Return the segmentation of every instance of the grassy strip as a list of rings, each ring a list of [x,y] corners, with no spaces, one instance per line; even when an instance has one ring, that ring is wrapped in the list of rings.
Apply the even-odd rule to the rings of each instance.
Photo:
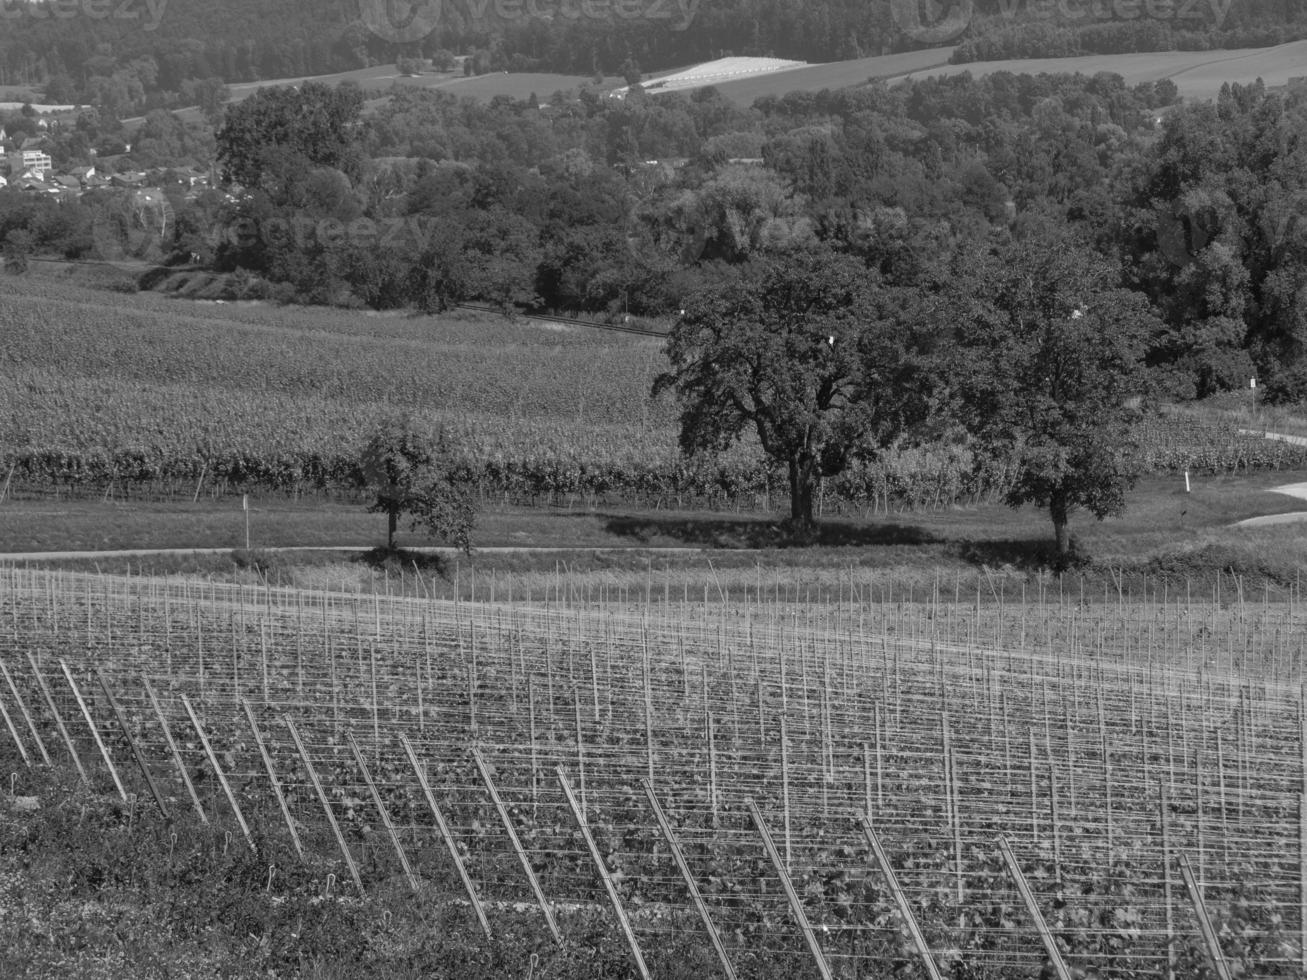
[[[540,599],[563,596],[570,601],[704,600],[801,587],[818,595],[837,595],[855,581],[876,588],[931,588],[942,579],[955,589],[1019,588],[1050,565],[1048,519],[1033,507],[1014,510],[998,505],[906,513],[866,520],[826,520],[815,543],[789,540],[776,515],[502,508],[484,513],[475,542],[480,548],[532,548],[516,553],[482,550],[470,558],[450,553],[389,556],[370,550],[382,537],[381,519],[354,505],[253,501],[250,517],[252,551],[244,550],[244,516],[236,502],[128,504],[84,501],[57,505],[12,500],[0,507],[0,538],[11,551],[152,548],[219,548],[221,553],[100,558],[53,563],[64,566],[157,574],[197,574],[223,579],[349,591],[398,591],[436,597]],[[1126,516],[1099,523],[1081,515],[1073,524],[1081,549],[1094,560],[1080,569],[1096,594],[1100,585],[1142,588],[1146,578],[1184,579],[1200,589],[1218,574],[1237,574],[1278,594],[1298,584],[1298,569],[1307,564],[1307,546],[1289,527],[1230,528],[1246,516],[1307,510],[1307,504],[1269,489],[1307,479],[1304,473],[1255,473],[1193,480],[1188,494],[1180,477],[1148,479],[1131,496]],[[267,550],[353,544],[350,553]],[[428,543],[410,534],[400,544],[414,546]]]
[[[491,912],[496,941],[486,942],[470,909],[457,898],[456,882],[425,879],[416,897],[401,880],[375,887],[363,902],[340,894],[350,887],[338,884],[327,898],[327,874],[343,870],[315,857],[301,864],[285,842],[256,835],[257,854],[222,827],[204,826],[176,800],[174,819],[166,822],[143,801],[127,804],[79,783],[73,771],[23,768],[8,745],[0,764],[17,775],[0,800],[0,975],[12,980],[155,978],[354,978],[374,973],[396,978],[430,977],[489,980],[530,975],[596,980],[628,974],[630,954],[602,911],[571,911],[559,915],[566,942],[556,947],[538,914],[498,908]],[[689,927],[685,937],[669,936],[645,953],[658,976],[682,980],[711,974],[710,954]],[[779,977],[784,974],[760,961],[750,965],[750,976]]]

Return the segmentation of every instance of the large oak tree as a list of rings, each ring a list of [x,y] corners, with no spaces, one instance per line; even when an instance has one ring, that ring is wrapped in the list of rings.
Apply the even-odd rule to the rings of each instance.
[[[901,432],[923,390],[909,380],[915,369],[911,351],[912,335],[895,316],[875,277],[858,259],[820,248],[772,256],[742,267],[720,267],[709,283],[690,298],[669,339],[668,354],[673,369],[656,380],[655,393],[674,388],[682,402],[679,443],[686,454],[723,451],[752,431],[765,453],[787,468],[791,523],[800,531],[814,524],[814,503],[823,478],[837,475],[857,453],[870,453]]]

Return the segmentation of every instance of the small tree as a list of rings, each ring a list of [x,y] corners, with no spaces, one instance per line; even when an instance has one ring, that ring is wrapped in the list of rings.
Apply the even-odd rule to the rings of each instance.
[[[33,249],[33,236],[28,232],[21,229],[13,229],[6,234],[0,254],[3,258],[5,270],[11,274],[22,274],[28,272],[29,262],[29,256]]]
[[[451,451],[442,433],[432,436],[421,430],[411,416],[384,419],[363,450],[359,465],[364,485],[373,497],[368,513],[385,513],[388,522],[387,549],[393,551],[400,516],[407,515],[412,518],[411,528],[445,540],[467,553],[471,551],[470,535],[475,526],[475,506],[471,492],[449,464]]]
[[[1136,481],[1133,428],[1139,414],[1135,407],[1142,383],[1142,359],[1148,339],[1161,326],[1143,295],[1120,287],[1120,269],[1099,254],[1054,233],[1042,233],[988,255],[967,257],[954,276],[957,363],[953,375],[965,407],[969,428],[991,452],[1016,468],[1006,499],[1013,508],[1030,502],[1048,510],[1053,524],[1059,565],[1070,561],[1069,517],[1079,507],[1101,519],[1124,512],[1125,494]]]

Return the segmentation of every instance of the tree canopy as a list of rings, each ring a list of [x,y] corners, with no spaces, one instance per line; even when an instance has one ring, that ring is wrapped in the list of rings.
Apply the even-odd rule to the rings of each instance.
[[[1052,520],[1059,563],[1072,557],[1068,518],[1079,507],[1101,519],[1121,512],[1135,477],[1131,451],[1143,381],[1142,354],[1159,324],[1145,297],[1120,285],[1121,270],[1100,255],[1056,233],[1034,233],[1026,239],[960,261],[952,283],[956,349],[950,377],[960,397],[966,424],[985,449],[1013,469],[1006,501],[1013,506],[1032,503],[1047,510]]]
[[[450,451],[441,435],[430,435],[410,416],[396,416],[385,420],[370,439],[360,457],[359,468],[363,484],[372,496],[369,513],[384,513],[387,518],[387,549],[393,551],[400,517],[411,516],[411,528],[445,540],[466,552],[471,552],[471,534],[475,526],[475,504],[470,490],[451,465]]]
[[[722,451],[748,434],[755,435],[764,453],[787,469],[793,525],[802,530],[813,526],[815,500],[822,478],[839,474],[858,453],[871,453],[901,431],[909,414],[907,407],[919,391],[905,381],[912,369],[908,334],[890,317],[874,277],[858,259],[819,248],[770,257],[723,273],[690,298],[668,342],[668,356],[673,369],[657,379],[655,393],[674,388],[681,401],[679,444],[687,454]]]
[[[222,163],[225,177],[251,188],[286,182],[300,173],[317,168],[329,168],[356,175],[360,162],[355,136],[363,104],[362,90],[355,86],[328,86],[317,82],[297,87],[273,87],[260,89],[243,101],[227,108],[223,125],[217,134],[217,159]]]

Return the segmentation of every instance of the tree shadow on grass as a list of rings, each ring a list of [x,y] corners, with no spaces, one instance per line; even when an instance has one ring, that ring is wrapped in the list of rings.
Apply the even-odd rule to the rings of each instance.
[[[448,556],[437,553],[431,553],[400,548],[391,549],[384,547],[377,547],[356,555],[354,560],[369,567],[375,571],[410,574],[416,568],[422,574],[447,578],[450,565]]]
[[[796,529],[786,522],[769,521],[761,518],[702,518],[613,515],[606,518],[605,529],[611,534],[643,543],[669,539],[686,545],[718,549],[754,549],[816,547],[852,547],[932,544],[941,541],[920,527],[892,524],[869,525],[840,522],[821,522],[806,531]]]
[[[1073,538],[1071,554],[1064,558],[1059,557],[1052,539],[1037,539],[963,541],[958,543],[958,555],[964,561],[975,566],[992,568],[1005,566],[1027,571],[1066,571],[1082,567],[1090,563],[1089,557],[1077,547]]]

